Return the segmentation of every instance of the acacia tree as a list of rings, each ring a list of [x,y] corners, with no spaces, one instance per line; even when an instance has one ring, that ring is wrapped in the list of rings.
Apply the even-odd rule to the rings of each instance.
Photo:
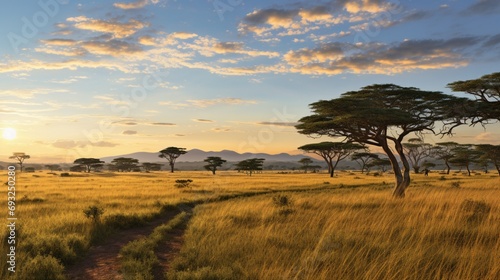
[[[445,126],[438,132],[434,132],[436,122],[447,120],[455,116],[450,109],[464,100],[440,92],[426,91],[411,87],[403,87],[391,84],[365,86],[359,91],[346,92],[338,98],[327,101],[322,100],[309,105],[315,114],[301,118],[296,127],[301,134],[316,136],[344,137],[349,141],[381,147],[388,157],[391,163],[395,178],[395,187],[393,193],[394,197],[405,197],[405,191],[410,184],[410,167],[402,145],[403,140],[410,134],[428,131],[435,133],[449,133],[454,126]],[[401,167],[395,154],[400,157]]]
[[[143,162],[141,166],[145,171],[160,171],[162,166],[162,164],[156,163]]]
[[[312,153],[316,154],[320,156],[324,159],[327,164],[330,177],[334,177],[334,171],[340,161],[346,158],[355,152],[365,148],[364,146],[359,144],[347,142],[323,142],[319,143],[316,143],[304,145],[298,148],[308,153]]]
[[[448,84],[447,87],[456,92],[464,92],[472,95],[475,99],[474,101],[468,102],[462,107],[458,107],[459,110],[465,109],[463,117],[471,118],[472,124],[483,123],[487,123],[491,120],[500,120],[500,72],[485,75],[477,79],[453,82]]]
[[[351,159],[355,161],[360,165],[361,169],[361,173],[364,173],[365,169],[368,173],[369,164],[371,163],[375,160],[379,159],[379,156],[377,154],[368,152],[361,152],[357,153],[354,153],[351,157]]]
[[[213,175],[217,174],[216,173],[217,168],[221,166],[225,163],[228,162],[220,157],[214,157],[212,156],[205,159],[204,162],[207,162],[207,165],[204,166],[205,169],[212,172]]]
[[[300,168],[304,169],[304,173],[307,173],[307,170],[312,167],[310,167],[313,162],[310,158],[303,158],[298,161],[298,162],[302,164],[302,167]]]
[[[56,171],[61,169],[60,165],[56,164],[49,164],[44,166],[51,171],[51,172]]]
[[[186,149],[184,148],[173,147],[169,147],[160,151],[160,153],[159,157],[167,159],[171,169],[171,173],[174,173],[174,167],[176,159],[182,155],[187,153]]]
[[[500,177],[500,145],[480,144],[482,145],[476,145],[475,149],[481,153],[482,154],[479,159],[480,160],[487,160],[491,162],[495,167]]]
[[[258,171],[263,169],[263,163],[265,159],[261,158],[253,158],[251,159],[243,160],[236,164],[236,170],[240,171],[244,171],[251,176],[253,172]]]
[[[74,161],[74,164],[76,164],[82,168],[85,172],[90,173],[93,168],[96,169],[98,169],[102,167],[104,162],[99,159],[93,158],[79,158]]]
[[[421,138],[410,138],[407,143],[403,143],[403,148],[414,171],[417,175],[420,171],[421,163],[423,160],[431,155],[431,151],[432,145],[424,142]]]
[[[120,157],[112,160],[110,167],[110,169],[116,170],[120,172],[130,172],[136,169],[138,169],[139,160],[138,159],[130,158]]]
[[[468,176],[471,176],[471,172],[470,168],[472,164],[478,162],[480,155],[481,157],[481,152],[478,151],[473,149],[473,145],[467,144],[463,144],[453,149],[454,155],[449,161],[451,163],[459,167],[465,167],[468,173]]]
[[[375,167],[379,167],[381,172],[386,172],[389,167],[390,169],[391,163],[391,162],[389,159],[385,158],[377,158],[369,163],[367,166],[369,168]]]
[[[29,159],[30,159],[30,155],[28,155],[23,152],[15,152],[11,157],[10,155],[9,159],[13,159],[17,160],[20,167],[20,170],[22,173],[23,169],[24,160]]]
[[[459,144],[455,142],[439,142],[441,143],[436,143],[436,145],[432,148],[431,153],[438,159],[443,160],[447,168],[447,174],[449,174],[451,169],[451,167],[449,161],[454,155],[453,149],[459,146]]]

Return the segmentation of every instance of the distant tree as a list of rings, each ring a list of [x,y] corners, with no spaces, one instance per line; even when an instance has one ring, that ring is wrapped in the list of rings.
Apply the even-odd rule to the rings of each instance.
[[[91,169],[98,170],[103,167],[103,165],[104,161],[99,160],[101,159],[91,158],[79,158],[74,161],[74,165],[75,164],[79,165],[82,169],[84,171],[88,173],[89,173],[93,170]]]
[[[488,161],[492,163],[495,167],[500,177],[500,145],[480,144],[482,145],[477,145],[476,144],[475,149],[481,153],[480,157],[479,158],[480,161]]]
[[[74,172],[84,172],[85,170],[85,168],[79,165],[76,165],[71,167],[70,166],[69,171]]]
[[[21,173],[23,170],[23,164],[26,159],[30,159],[30,155],[28,155],[23,152],[16,152],[11,156],[10,155],[9,159],[13,159],[17,160],[20,168]]]
[[[385,172],[390,168],[392,163],[391,162],[389,159],[385,158],[377,158],[369,163],[367,166],[368,168],[377,167],[379,168],[381,172]]]
[[[61,170],[61,169],[60,165],[56,164],[49,164],[44,166],[51,171],[51,172]]]
[[[315,114],[301,118],[296,127],[301,134],[316,136],[344,137],[349,141],[381,147],[391,162],[395,178],[394,197],[405,197],[405,191],[410,184],[410,166],[403,149],[402,143],[408,135],[427,131],[442,134],[450,133],[457,124],[453,123],[443,126],[441,130],[436,130],[435,124],[457,118],[453,109],[457,105],[463,102],[463,99],[437,92],[425,91],[411,87],[403,87],[391,84],[365,86],[359,91],[346,92],[338,98],[326,101],[322,100],[310,105]],[[401,162],[401,166],[398,160],[398,155]]]
[[[144,162],[146,163],[142,163],[142,168],[146,171],[160,171],[162,166],[163,166],[162,164],[154,163]]]
[[[263,163],[265,159],[261,158],[253,158],[251,159],[243,160],[236,164],[236,170],[240,171],[244,171],[251,176],[253,172],[260,171],[263,169]]]
[[[310,165],[314,162],[309,158],[303,158],[298,161],[298,162],[302,164],[302,167],[300,168],[304,169],[304,173],[307,173],[307,171],[310,167]]]
[[[214,176],[216,173],[217,168],[222,166],[227,161],[219,157],[213,157],[213,156],[205,159],[204,162],[208,162],[207,163],[204,167],[206,170],[211,171]]]
[[[426,159],[431,155],[431,151],[432,145],[424,142],[421,138],[410,138],[407,143],[403,143],[403,148],[414,171],[417,175],[420,171],[420,167],[422,160]]]
[[[364,173],[365,170],[368,171],[368,165],[374,161],[374,160],[379,159],[379,156],[377,154],[368,152],[358,152],[353,154],[352,153],[351,159],[355,161],[359,164],[361,169],[361,173]]]
[[[182,155],[187,153],[187,152],[185,148],[173,147],[169,147],[160,151],[160,153],[159,157],[167,159],[171,169],[171,173],[174,173],[174,167],[176,159]]]
[[[431,154],[438,159],[443,160],[447,168],[447,174],[449,174],[451,169],[450,163],[449,160],[454,157],[454,148],[458,147],[459,145],[458,143],[454,142],[442,142],[440,143],[436,143],[436,144],[431,150]]]
[[[500,72],[490,74],[485,75],[477,79],[453,82],[448,84],[447,87],[456,92],[465,92],[475,97],[476,100],[465,103],[463,107],[458,108],[462,117],[470,118],[473,124],[481,123],[483,124],[487,123],[491,120],[500,120]]]
[[[33,167],[26,167],[25,170],[25,172],[31,173],[35,172],[35,168]]]
[[[110,169],[112,169],[121,172],[130,172],[134,170],[138,169],[139,161],[138,159],[121,157],[120,158],[116,158],[111,161]]]
[[[335,169],[340,161],[346,158],[357,151],[364,149],[364,146],[359,144],[354,143],[334,142],[323,142],[319,143],[316,143],[304,145],[297,148],[309,153],[313,153],[319,155],[324,159],[327,164],[330,176],[333,177]]]
[[[457,147],[453,149],[454,155],[449,161],[450,163],[459,167],[465,167],[467,171],[469,176],[471,175],[471,171],[470,168],[474,163],[478,162],[480,155],[481,157],[481,152],[478,151],[473,149],[473,145],[467,144],[463,145],[460,145]]]

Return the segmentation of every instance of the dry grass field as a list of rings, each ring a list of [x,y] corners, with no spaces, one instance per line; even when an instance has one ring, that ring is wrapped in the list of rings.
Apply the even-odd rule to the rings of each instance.
[[[336,178],[330,178],[325,174],[286,174],[266,173],[249,176],[234,172],[222,172],[214,176],[206,172],[152,173],[109,173],[75,174],[69,178],[44,172],[18,174],[17,183],[17,273],[17,279],[43,279],[49,277],[64,280],[64,268],[81,261],[91,245],[104,244],[118,232],[126,228],[137,227],[182,204],[198,203],[187,227],[182,249],[165,277],[169,279],[500,279],[500,178],[494,174],[468,177],[460,174],[422,176],[414,174],[414,180],[404,200],[391,198],[392,176],[388,174],[376,176],[350,172],[338,172]],[[88,219],[82,212],[92,206],[105,210],[98,222]],[[178,188],[174,186],[177,179],[193,179],[190,187]],[[2,254],[2,280],[7,276],[5,254]],[[1,232],[6,250],[7,229],[3,228]],[[159,241],[163,235],[158,233],[149,238]],[[147,277],[129,279],[153,279]]]

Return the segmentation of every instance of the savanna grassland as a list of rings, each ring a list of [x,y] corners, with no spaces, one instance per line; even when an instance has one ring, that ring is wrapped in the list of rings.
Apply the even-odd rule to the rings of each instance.
[[[140,227],[147,222],[172,212],[180,213],[145,239],[130,243],[122,249],[124,279],[153,279],[152,269],[157,263],[154,252],[168,231],[185,221],[185,234],[182,248],[165,275],[166,279],[500,279],[500,177],[491,175],[467,176],[456,174],[444,175],[433,173],[428,177],[417,174],[404,199],[395,199],[391,197],[392,174],[375,176],[352,172],[338,172],[334,179],[324,174],[289,174],[265,173],[249,176],[234,172],[222,172],[214,176],[205,172],[108,173],[74,174],[67,178],[45,172],[17,174],[17,271],[15,275],[18,279],[64,279],[66,267],[79,265],[92,245],[105,244],[117,233],[127,228]],[[83,212],[93,206],[104,211],[97,220],[87,218]],[[174,186],[177,179],[193,179],[189,187],[179,188]],[[182,205],[195,208],[188,222]],[[7,251],[5,241],[8,229],[2,228],[3,252]],[[2,280],[8,274],[2,252]]]

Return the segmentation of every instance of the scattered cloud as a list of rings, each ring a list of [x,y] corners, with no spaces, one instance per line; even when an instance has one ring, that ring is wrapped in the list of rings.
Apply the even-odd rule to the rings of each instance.
[[[131,19],[127,22],[119,22],[115,19],[107,20],[101,20],[97,19],[89,18],[85,16],[79,16],[77,17],[73,17],[67,18],[67,22],[72,22],[75,28],[83,30],[87,30],[93,32],[98,32],[102,33],[111,34],[113,38],[119,39],[128,37],[135,34],[138,31],[144,28],[149,26],[149,23],[139,21],[135,19]]]
[[[216,99],[206,99],[190,100],[186,100],[193,106],[202,108],[206,107],[223,104],[224,105],[231,105],[252,104],[257,104],[257,102],[253,100],[245,100],[238,98],[220,98]]]
[[[499,11],[500,11],[500,2],[497,0],[475,0],[475,3],[469,7],[465,9],[462,13],[467,15],[480,14],[488,14],[495,13]]]
[[[499,144],[500,142],[500,134],[496,134],[491,132],[483,132],[474,137],[474,140],[479,143],[492,144]]]
[[[479,37],[463,37],[444,40],[407,40],[398,44],[384,44],[380,43],[370,44],[360,44],[338,43],[323,44],[313,49],[306,48],[296,51],[290,51],[284,56],[285,60],[291,67],[290,71],[310,75],[335,75],[345,73],[357,73],[392,74],[417,70],[430,69],[435,69],[464,66],[469,63],[469,58],[464,56],[465,50],[481,41]]]
[[[253,100],[245,100],[238,98],[219,98],[215,99],[205,99],[191,100],[187,100],[186,103],[176,103],[168,101],[166,102],[160,102],[159,105],[169,106],[175,108],[179,109],[183,108],[192,107],[203,108],[216,105],[232,105],[253,104],[257,104],[257,101]]]
[[[214,132],[218,133],[223,132],[227,132],[231,131],[231,129],[226,127],[221,127],[223,128],[212,128],[211,131]]]
[[[137,0],[137,1],[129,3],[114,3],[113,5],[114,7],[127,10],[132,9],[137,9],[145,7],[150,1],[148,0]]]
[[[122,134],[127,135],[135,135],[139,132],[132,130],[125,130],[127,131],[123,131]]]
[[[293,127],[299,124],[298,122],[259,122],[256,124],[260,125],[277,126]]]
[[[206,119],[193,119],[194,122],[205,123],[214,123],[215,121],[210,120]]]
[[[23,99],[30,99],[36,96],[37,95],[43,95],[59,93],[67,93],[70,91],[63,89],[55,89],[42,88],[38,89],[16,89],[4,90],[0,90],[0,96],[11,96]]]

